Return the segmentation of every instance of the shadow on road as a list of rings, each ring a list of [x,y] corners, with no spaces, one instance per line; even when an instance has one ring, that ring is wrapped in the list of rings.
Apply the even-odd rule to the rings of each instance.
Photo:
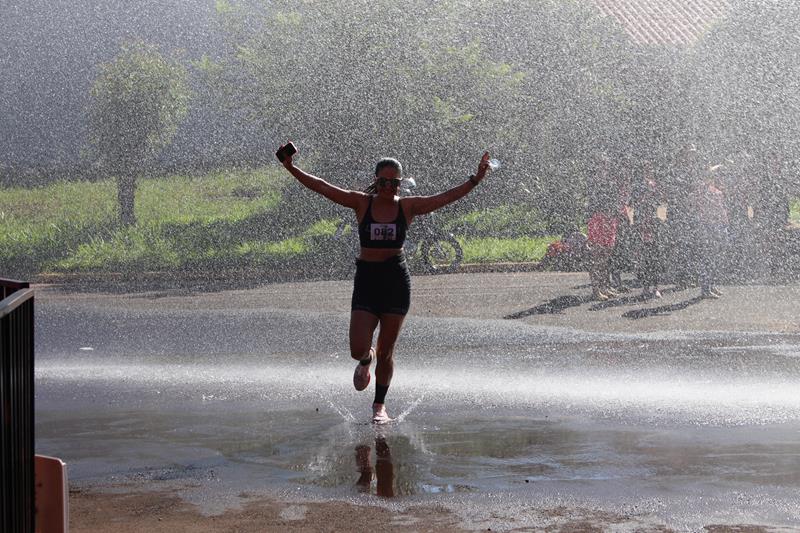
[[[554,298],[544,303],[531,308],[504,316],[503,319],[519,319],[531,316],[561,314],[568,308],[581,306],[582,304],[594,302],[593,298],[589,294],[581,296],[575,295],[565,295]],[[654,316],[663,316],[673,312],[685,309],[703,300],[704,299],[698,296],[681,302],[649,308],[633,309],[622,314],[622,318],[639,319]],[[619,297],[603,302],[596,302],[587,309],[590,311],[601,311],[629,305],[644,304],[653,301],[653,297],[640,294]],[[680,293],[689,287],[676,286],[671,288],[661,290],[662,295]]]
[[[506,319],[517,319],[535,315],[550,314],[560,314],[566,309],[572,307],[577,307],[592,300],[590,295],[582,296],[567,295],[554,298],[547,302],[526,310],[511,314],[504,317]]]
[[[653,296],[646,296],[640,293],[639,294],[616,298],[593,305],[588,309],[591,311],[596,311],[628,305],[648,302],[653,300]],[[665,296],[673,293],[682,292],[686,288],[678,287],[675,287],[667,289],[660,289],[661,294]]]
[[[650,308],[636,309],[623,313],[622,317],[635,320],[655,316],[665,316],[672,312],[685,309],[692,305],[699,303],[704,300],[700,295],[694,298],[673,304]]]

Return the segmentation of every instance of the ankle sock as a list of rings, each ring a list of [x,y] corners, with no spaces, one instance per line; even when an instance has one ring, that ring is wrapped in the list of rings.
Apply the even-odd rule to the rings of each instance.
[[[375,396],[374,403],[381,404],[385,404],[385,397],[388,391],[389,385],[381,385],[376,383],[375,392]]]

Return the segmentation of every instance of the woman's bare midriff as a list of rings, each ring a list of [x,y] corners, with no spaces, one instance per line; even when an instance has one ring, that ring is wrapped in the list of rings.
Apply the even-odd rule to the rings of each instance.
[[[403,252],[402,248],[397,249],[391,248],[375,249],[377,248],[367,248],[361,247],[358,259],[370,262],[382,262],[399,255]]]

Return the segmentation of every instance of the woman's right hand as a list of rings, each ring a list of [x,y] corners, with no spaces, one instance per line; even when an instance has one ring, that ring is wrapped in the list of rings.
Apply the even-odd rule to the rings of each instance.
[[[283,160],[278,159],[284,167],[288,169],[292,167],[293,166],[292,161],[292,155],[284,155]],[[283,150],[286,145],[287,144],[282,144],[276,152],[276,158],[278,157],[277,154],[282,150]]]

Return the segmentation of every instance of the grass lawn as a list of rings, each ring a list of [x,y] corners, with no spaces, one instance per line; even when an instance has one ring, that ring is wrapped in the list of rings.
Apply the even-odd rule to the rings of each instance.
[[[35,189],[11,188],[0,190],[0,264],[12,265],[10,274],[29,276],[45,271],[67,271],[176,268],[194,262],[235,254],[233,242],[223,241],[224,246],[217,246],[212,241],[225,239],[224,230],[246,222],[248,218],[273,208],[279,203],[282,189],[288,181],[275,169],[208,173],[199,177],[176,176],[138,180],[135,205],[137,224],[126,229],[117,224],[116,185],[112,180],[97,182],[59,182]]]
[[[4,269],[0,276],[30,278],[44,272],[71,272],[179,270],[212,271],[227,268],[295,269],[300,265],[313,270],[349,260],[354,248],[341,244],[355,238],[354,234],[331,240],[343,211],[325,211],[328,202],[295,184],[278,166],[254,170],[217,171],[200,176],[171,176],[138,180],[135,208],[137,225],[122,228],[117,221],[116,186],[113,180],[94,182],[59,182],[40,188],[0,188],[0,262]],[[499,206],[436,221],[456,234],[464,249],[464,263],[538,261],[553,238],[527,236],[541,233],[542,222],[535,212],[521,207]],[[470,237],[464,237],[459,229],[468,229]]]
[[[110,182],[93,183],[79,182],[71,183],[63,182],[36,189],[13,188],[0,190],[0,264],[4,265],[4,271],[12,265],[11,273],[6,271],[2,275],[37,273],[47,260],[66,256],[83,242],[108,233],[116,216],[114,185]]]
[[[483,237],[485,238],[464,238],[458,239],[464,250],[464,263],[473,263],[516,262],[533,262],[541,260],[545,253],[549,244],[558,238],[556,237],[543,237],[533,238],[529,237],[501,238]]]

